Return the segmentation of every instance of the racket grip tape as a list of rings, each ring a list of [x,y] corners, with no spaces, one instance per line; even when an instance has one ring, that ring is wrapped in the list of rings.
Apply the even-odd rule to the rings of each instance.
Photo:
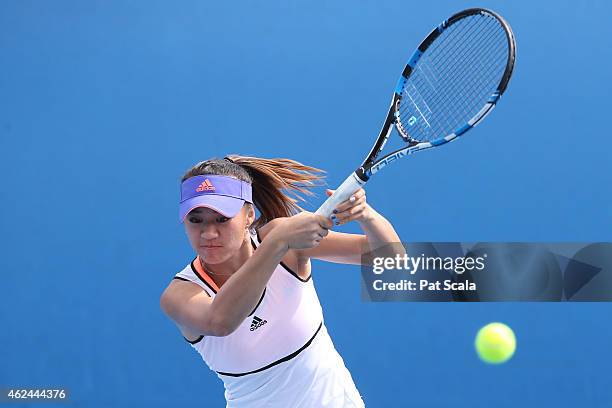
[[[349,198],[354,193],[362,187],[366,182],[362,180],[354,173],[352,173],[335,191],[332,196],[328,197],[328,198],[315,213],[316,214],[329,218],[332,214],[334,209],[341,203]]]

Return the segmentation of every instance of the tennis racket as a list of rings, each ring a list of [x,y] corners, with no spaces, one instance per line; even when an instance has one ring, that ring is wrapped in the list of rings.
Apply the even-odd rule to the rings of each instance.
[[[501,16],[487,9],[473,8],[456,13],[436,27],[421,43],[409,59],[397,83],[385,122],[371,150],[359,168],[346,179],[315,213],[329,218],[336,206],[347,199],[367,182],[371,177],[389,164],[413,153],[442,145],[459,138],[479,123],[491,112],[506,89],[513,71],[515,59],[515,41],[511,28]],[[394,127],[402,138],[402,147],[378,159]]]

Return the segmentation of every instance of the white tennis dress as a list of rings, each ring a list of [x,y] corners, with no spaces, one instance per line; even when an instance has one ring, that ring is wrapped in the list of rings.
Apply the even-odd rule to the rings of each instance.
[[[364,407],[364,403],[343,360],[336,350],[324,324],[322,310],[311,277],[305,281],[281,262],[271,276],[257,306],[233,333],[224,337],[205,336],[190,342],[202,357],[211,370],[215,371],[224,384],[227,407],[240,407],[257,408],[261,407],[304,408],[326,407],[333,408]],[[213,299],[219,289],[196,258],[193,262],[174,277],[196,283]],[[260,238],[253,233],[252,242],[255,249],[260,245]]]

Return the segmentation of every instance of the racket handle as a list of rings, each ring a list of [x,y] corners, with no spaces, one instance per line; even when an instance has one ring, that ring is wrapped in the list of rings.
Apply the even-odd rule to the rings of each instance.
[[[354,173],[353,173],[336,189],[332,196],[327,199],[315,213],[317,215],[321,215],[328,218],[332,215],[334,209],[342,202],[346,200],[354,193],[362,187],[366,182],[362,180]]]

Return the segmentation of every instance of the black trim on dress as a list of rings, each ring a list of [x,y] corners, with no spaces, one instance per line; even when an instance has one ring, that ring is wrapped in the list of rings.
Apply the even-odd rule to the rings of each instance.
[[[285,357],[282,358],[266,366],[249,372],[242,373],[238,373],[216,372],[220,375],[235,377],[239,377],[260,372],[268,369],[274,366],[292,359],[298,355],[310,345],[319,332],[323,324],[322,321],[314,334],[301,348]]]
[[[302,279],[299,275],[283,262],[281,261],[280,260],[280,265],[289,273],[299,280],[300,281],[304,283],[306,283],[310,280],[312,276],[312,271],[309,275],[307,279]],[[256,232],[258,241],[261,245],[262,240],[259,234],[259,233],[258,229]]]

